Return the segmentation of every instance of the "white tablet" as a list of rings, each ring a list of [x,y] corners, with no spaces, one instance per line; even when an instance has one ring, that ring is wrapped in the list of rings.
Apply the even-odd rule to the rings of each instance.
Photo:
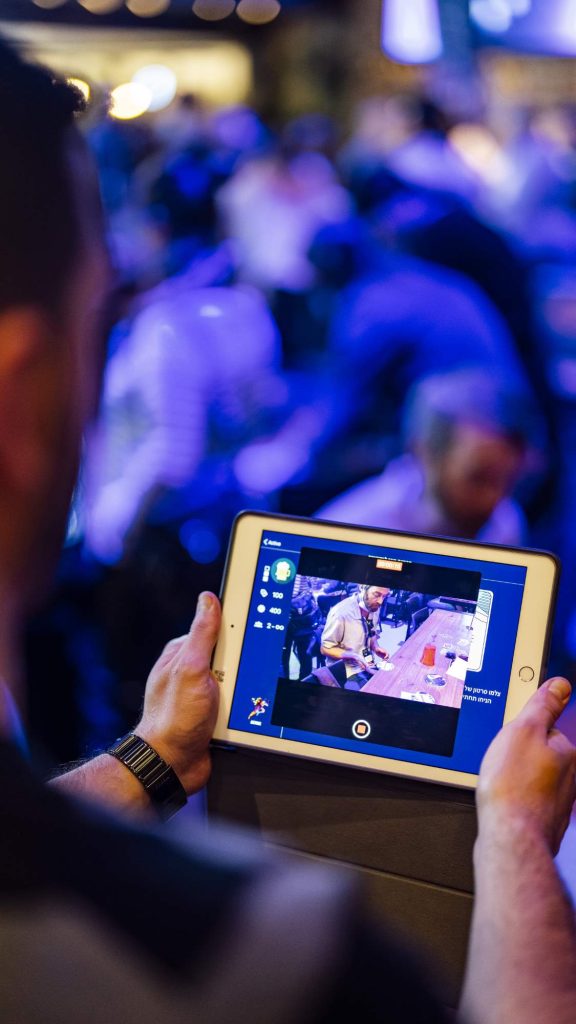
[[[464,787],[474,787],[483,754],[502,724],[515,716],[542,680],[558,576],[558,562],[548,553],[425,537],[310,520],[248,512],[238,517],[232,534],[223,589],[223,624],[212,667],[221,684],[221,704],[214,739],[241,746]]]

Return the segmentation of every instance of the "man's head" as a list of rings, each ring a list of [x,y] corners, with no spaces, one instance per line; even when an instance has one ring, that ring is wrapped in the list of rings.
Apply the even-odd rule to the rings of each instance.
[[[390,588],[369,585],[371,586],[363,586],[361,590],[361,599],[367,611],[372,612],[377,611],[381,606],[390,592]]]
[[[78,463],[82,432],[96,405],[101,316],[108,288],[108,268],[95,177],[73,117],[83,104],[78,94],[47,71],[24,62],[10,47],[0,41],[0,135],[3,144],[0,165],[0,437],[0,566],[3,582],[28,600],[60,546]]]
[[[523,407],[530,404],[527,397],[509,393],[495,385],[481,371],[462,371],[451,374],[427,378],[416,387],[407,405],[405,420],[406,445],[419,457],[424,473],[427,494],[434,499],[460,535],[474,537],[492,515],[497,505],[511,493],[523,467],[527,446],[525,418]]]

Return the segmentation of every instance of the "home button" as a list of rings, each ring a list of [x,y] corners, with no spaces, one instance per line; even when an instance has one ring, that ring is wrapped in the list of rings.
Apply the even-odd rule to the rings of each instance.
[[[519,674],[520,679],[524,682],[530,682],[534,679],[535,673],[533,668],[529,666],[525,666],[520,669]]]

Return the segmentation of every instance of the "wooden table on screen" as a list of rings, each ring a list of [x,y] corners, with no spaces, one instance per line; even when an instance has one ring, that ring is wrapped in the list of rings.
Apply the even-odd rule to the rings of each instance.
[[[446,674],[453,661],[440,653],[442,647],[455,650],[462,624],[462,614],[458,612],[435,609],[395,653],[391,659],[395,668],[388,670],[377,670],[371,680],[364,685],[361,692],[364,692],[400,698],[402,691],[412,693],[424,692],[430,694],[437,705],[456,708],[461,706],[464,686],[463,682]],[[424,648],[428,642],[436,642],[435,664],[431,666],[420,664]],[[438,673],[445,678],[445,685],[439,686],[426,682],[425,678],[428,673]]]

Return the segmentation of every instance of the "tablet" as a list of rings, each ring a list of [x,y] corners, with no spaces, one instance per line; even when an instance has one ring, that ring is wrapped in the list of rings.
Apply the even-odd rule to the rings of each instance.
[[[411,535],[246,511],[237,518],[232,533],[223,587],[223,623],[212,666],[222,688],[215,741],[463,787],[474,787],[485,750],[504,722],[515,716],[542,680],[558,576],[558,561],[549,553]]]

